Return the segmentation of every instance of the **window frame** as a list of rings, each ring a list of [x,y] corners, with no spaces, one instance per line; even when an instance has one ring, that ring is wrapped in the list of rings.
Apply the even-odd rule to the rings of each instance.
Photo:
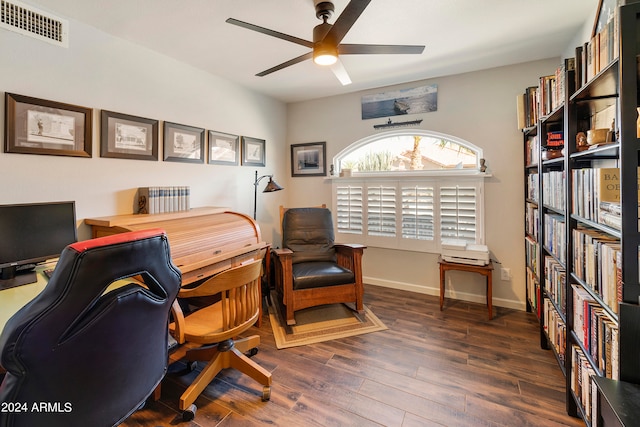
[[[361,139],[347,146],[333,157],[333,164],[338,177],[341,170],[341,163],[342,159],[357,150],[369,144],[388,138],[406,136],[421,136],[425,138],[432,138],[448,140],[476,152],[476,167],[472,169],[449,169],[433,170],[405,171],[355,172],[355,175],[364,177],[375,176],[382,176],[391,175],[395,177],[400,176],[429,176],[434,175],[438,176],[443,175],[457,176],[476,175],[480,174],[481,160],[483,157],[483,150],[479,147],[469,142],[458,137],[438,132],[419,129],[401,129],[397,130],[378,133]]]
[[[333,158],[333,165],[339,170],[342,158],[370,143],[391,137],[402,136],[419,136],[449,140],[476,152],[476,169],[454,169],[406,171],[355,172],[349,177],[332,177],[332,187],[334,230],[337,241],[348,243],[359,243],[374,247],[422,252],[440,253],[442,245],[440,192],[441,188],[458,185],[475,187],[475,244],[485,244],[484,211],[484,178],[491,175],[480,171],[480,160],[483,154],[480,148],[468,142],[453,136],[425,130],[407,129],[376,134],[357,141],[344,149]],[[428,240],[403,237],[402,220],[402,189],[410,186],[433,187],[433,240]],[[395,236],[370,235],[368,228],[368,202],[369,187],[393,187],[395,191]],[[343,232],[339,228],[338,189],[346,186],[361,187],[360,191],[362,215],[360,233]]]

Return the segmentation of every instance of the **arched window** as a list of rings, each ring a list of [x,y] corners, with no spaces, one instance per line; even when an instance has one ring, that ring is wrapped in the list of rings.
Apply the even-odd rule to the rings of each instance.
[[[464,170],[479,171],[483,151],[467,141],[448,135],[422,130],[400,130],[374,135],[356,142],[345,149],[334,158],[334,164],[339,170],[350,169],[353,173],[402,172],[412,172]]]
[[[362,242],[370,246],[431,252],[439,252],[442,240],[453,239],[475,244],[484,244],[483,209],[484,162],[482,150],[476,146],[459,138],[434,132],[413,129],[392,131],[368,137],[354,143],[334,157],[333,162],[339,176],[333,180],[334,210],[336,234],[341,241]]]

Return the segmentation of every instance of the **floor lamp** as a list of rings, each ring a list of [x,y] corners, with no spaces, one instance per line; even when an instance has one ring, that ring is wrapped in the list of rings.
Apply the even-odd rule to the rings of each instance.
[[[273,175],[265,175],[258,177],[258,171],[255,172],[254,189],[254,211],[253,216],[254,220],[256,219],[257,201],[257,190],[259,182],[264,178],[269,178],[269,181],[262,192],[265,193],[283,190],[283,187],[280,186],[272,179]]]

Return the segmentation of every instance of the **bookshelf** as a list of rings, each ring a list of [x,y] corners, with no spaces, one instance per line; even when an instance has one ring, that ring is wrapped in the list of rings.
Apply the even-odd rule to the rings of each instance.
[[[538,113],[534,124],[522,119],[525,150],[525,232],[527,308],[538,316],[541,327],[541,347],[553,351],[566,380],[567,413],[583,419],[588,426],[602,425],[598,402],[609,402],[608,388],[598,386],[595,377],[621,383],[640,384],[640,283],[638,265],[640,258],[639,207],[638,209],[640,146],[636,123],[640,101],[637,58],[640,50],[635,41],[640,39],[640,3],[628,3],[615,9],[612,21],[605,21],[607,53],[592,51],[599,40],[605,43],[605,36],[599,33],[588,43],[576,49],[577,56],[572,64],[567,61],[552,75],[541,77],[538,88]],[[545,146],[558,146],[561,140],[562,151],[545,154]],[[597,66],[582,58],[591,49],[591,57],[600,59]],[[592,139],[599,128],[606,137],[600,142]],[[532,90],[527,87],[524,98]]]

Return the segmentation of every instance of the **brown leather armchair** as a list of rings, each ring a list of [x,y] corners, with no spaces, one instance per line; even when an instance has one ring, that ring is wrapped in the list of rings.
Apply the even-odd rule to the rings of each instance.
[[[287,325],[295,324],[295,312],[302,309],[320,305],[338,303],[354,303],[356,309],[359,313],[363,312],[362,258],[365,246],[357,244],[335,244],[331,212],[325,208],[289,208],[284,213],[282,222],[283,238],[283,249],[273,249],[276,290],[285,308]]]
[[[0,425],[16,427],[49,426],[116,426],[144,403],[165,375],[168,361],[168,324],[170,309],[181,285],[181,273],[171,262],[168,239],[162,230],[154,229],[119,234],[75,243],[65,248],[46,287],[39,295],[10,318],[0,336],[0,362],[6,373],[0,388],[0,402],[16,405],[24,411],[0,411]],[[136,280],[124,285],[118,280],[134,277],[141,278],[145,286]],[[43,411],[34,410],[32,405],[41,403],[48,405]]]

